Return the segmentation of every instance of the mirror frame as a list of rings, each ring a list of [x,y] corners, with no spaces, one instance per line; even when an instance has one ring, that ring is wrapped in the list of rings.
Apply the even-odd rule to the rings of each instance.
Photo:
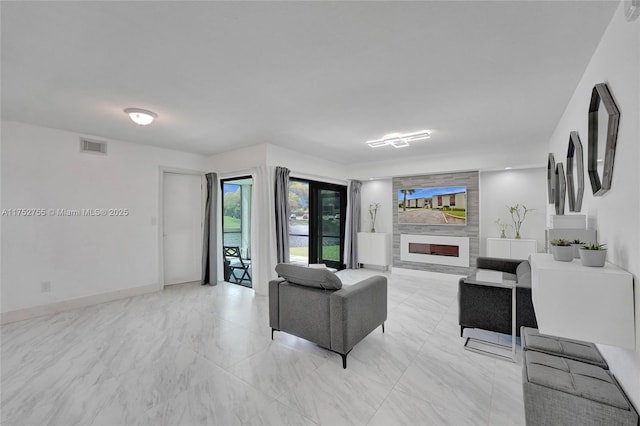
[[[598,83],[593,87],[589,110],[588,121],[589,121],[588,144],[588,172],[591,184],[592,190],[594,196],[601,196],[608,191],[611,187],[616,147],[620,112],[606,83]],[[607,132],[603,175],[601,178],[597,169],[598,145],[598,112],[601,102],[604,107],[608,115]]]
[[[556,215],[564,215],[565,207],[566,187],[566,183],[563,162],[556,163],[555,178],[556,182],[555,201],[555,207]]]
[[[582,144],[577,131],[571,131],[568,146],[566,162],[567,166],[566,175],[566,183],[568,192],[569,212],[580,212],[584,193],[584,174],[583,151]],[[574,187],[574,173],[577,178],[577,188]]]
[[[548,200],[548,204],[555,204],[555,197],[556,181],[555,174],[556,168],[555,161],[553,152],[548,154],[547,173],[547,178]]]

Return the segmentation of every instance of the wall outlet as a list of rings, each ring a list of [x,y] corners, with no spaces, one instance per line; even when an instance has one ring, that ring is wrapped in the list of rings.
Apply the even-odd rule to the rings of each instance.
[[[47,292],[51,292],[51,282],[49,281],[45,281],[41,282],[41,292],[43,293]]]

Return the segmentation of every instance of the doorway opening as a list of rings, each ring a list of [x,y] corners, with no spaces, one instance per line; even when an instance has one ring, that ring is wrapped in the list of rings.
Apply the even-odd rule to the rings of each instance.
[[[289,188],[289,235],[290,257],[291,263],[306,264],[322,263],[331,268],[340,269],[344,268],[343,256],[346,206],[346,187],[329,183],[297,179],[290,179]]]
[[[223,196],[222,209],[223,246],[224,281],[252,288],[251,251],[251,203],[252,179],[249,175],[243,177],[221,180],[221,188]]]

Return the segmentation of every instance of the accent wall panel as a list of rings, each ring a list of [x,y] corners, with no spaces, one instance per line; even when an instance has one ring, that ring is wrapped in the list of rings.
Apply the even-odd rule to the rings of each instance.
[[[477,258],[479,254],[479,175],[477,171],[472,172],[450,173],[401,177],[396,177],[392,179],[393,189],[393,239],[392,262],[393,267],[461,275],[467,275],[471,269],[475,267]],[[400,203],[398,192],[402,189],[437,187],[459,187],[466,187],[466,225],[454,226],[447,225],[399,224],[398,220]],[[469,267],[465,267],[401,260],[401,235],[424,235],[440,237],[465,237],[469,239]]]

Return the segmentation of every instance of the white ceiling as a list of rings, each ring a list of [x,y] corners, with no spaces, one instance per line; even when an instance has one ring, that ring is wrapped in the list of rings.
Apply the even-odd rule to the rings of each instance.
[[[365,162],[479,150],[512,151],[527,143],[545,146],[618,4],[610,1],[411,2],[2,2],[1,6],[2,118],[109,138],[212,155],[265,142],[340,162]],[[417,142],[409,149],[369,148],[364,142],[395,131],[406,132],[432,128],[432,140]],[[128,106],[154,110],[159,118],[150,127],[135,126],[122,111]]]

